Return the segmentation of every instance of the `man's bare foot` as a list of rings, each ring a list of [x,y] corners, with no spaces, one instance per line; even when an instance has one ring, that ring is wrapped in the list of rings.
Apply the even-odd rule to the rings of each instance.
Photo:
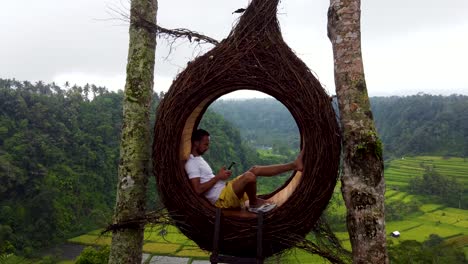
[[[303,160],[304,150],[303,148],[294,162],[296,172],[297,171],[301,171],[302,173],[304,165],[303,164]]]

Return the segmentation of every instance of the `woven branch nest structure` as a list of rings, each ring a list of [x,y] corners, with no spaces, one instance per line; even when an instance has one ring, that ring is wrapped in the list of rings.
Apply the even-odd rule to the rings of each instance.
[[[308,68],[292,51],[283,40],[276,14],[279,0],[253,0],[250,4],[229,36],[210,51],[189,63],[187,67],[176,79],[158,107],[153,148],[153,168],[162,201],[179,228],[186,236],[194,241],[203,249],[212,251],[215,216],[215,207],[208,203],[194,192],[184,170],[184,164],[190,153],[192,131],[196,128],[207,107],[215,100],[223,95],[241,89],[256,90],[272,96],[284,104],[295,119],[300,131],[302,146],[305,150],[303,173],[295,172],[285,184],[274,192],[263,197],[277,203],[279,207],[264,215],[263,243],[263,252],[265,257],[281,252],[302,242],[311,230],[330,200],[336,183],[339,167],[341,141],[340,132],[330,98]],[[256,234],[257,220],[255,216],[227,215],[223,219],[220,249],[220,253],[229,255],[249,257],[256,256]]]

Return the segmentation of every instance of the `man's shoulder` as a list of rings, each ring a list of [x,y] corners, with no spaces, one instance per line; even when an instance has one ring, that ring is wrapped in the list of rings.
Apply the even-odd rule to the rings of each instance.
[[[190,156],[186,161],[186,164],[189,164],[198,163],[198,159],[197,159],[191,155]]]
[[[200,164],[200,160],[192,157],[191,157],[186,161],[185,166],[187,168],[189,168],[195,166],[199,166]]]

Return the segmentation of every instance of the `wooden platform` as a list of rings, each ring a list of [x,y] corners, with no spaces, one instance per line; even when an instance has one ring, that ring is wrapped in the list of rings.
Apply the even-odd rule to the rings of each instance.
[[[257,218],[258,215],[255,213],[250,212],[246,209],[222,209],[222,212],[223,216],[230,217],[247,218],[252,218],[250,219]]]

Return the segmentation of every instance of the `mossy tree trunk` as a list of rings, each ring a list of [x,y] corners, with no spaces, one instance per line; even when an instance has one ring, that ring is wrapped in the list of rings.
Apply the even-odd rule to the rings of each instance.
[[[130,12],[129,46],[126,83],[124,92],[123,115],[123,121],[120,151],[120,159],[118,173],[117,198],[114,215],[114,224],[120,224],[136,218],[141,219],[145,216],[146,191],[149,174],[150,148],[149,112],[153,87],[156,40],[155,33],[141,25],[140,21],[144,20],[156,23],[157,0],[132,0]],[[144,228],[144,224],[140,224],[113,231],[109,263],[141,263]]]
[[[342,192],[347,209],[347,225],[353,252],[353,263],[388,263],[386,247],[386,240],[384,210],[384,200],[385,184],[383,174],[382,143],[377,136],[369,101],[364,74],[361,49],[360,14],[361,0],[330,0],[330,6],[328,12],[328,35],[333,45],[335,82],[340,114],[340,118],[344,136],[344,154],[342,184]]]

